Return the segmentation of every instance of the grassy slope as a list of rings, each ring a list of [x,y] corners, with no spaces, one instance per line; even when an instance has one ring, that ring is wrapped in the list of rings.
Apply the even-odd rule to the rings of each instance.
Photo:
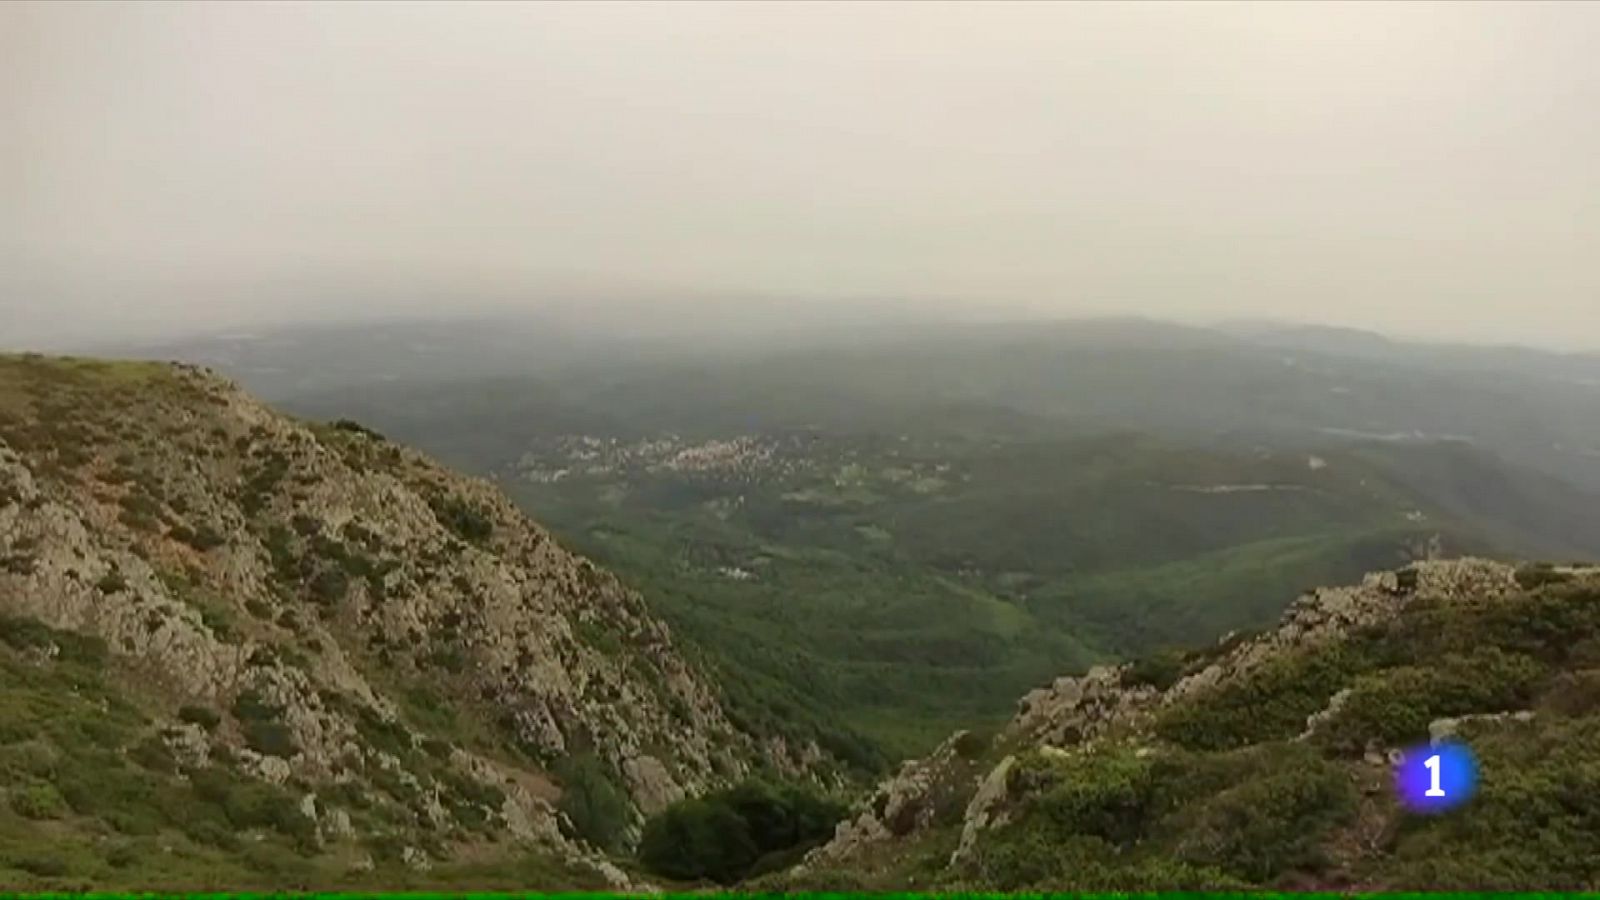
[[[1040,605],[1058,605],[1077,621],[1085,623],[1104,646],[1121,657],[1136,656],[1156,648],[1191,643],[1198,636],[1214,636],[1236,628],[1256,628],[1272,621],[1290,598],[1311,587],[1349,580],[1350,573],[1392,567],[1401,557],[1400,548],[1418,535],[1413,530],[1373,528],[1309,533],[1252,542],[1161,565],[1119,569],[1068,581],[1040,601]]]
[[[367,873],[350,872],[350,859],[302,853],[316,829],[299,811],[300,794],[291,786],[280,787],[241,775],[225,756],[185,774],[159,737],[157,724],[131,685],[139,685],[144,674],[117,666],[101,643],[24,620],[0,618],[0,775],[6,786],[0,810],[0,884],[13,888],[68,890],[113,886],[125,889],[262,889],[313,885],[358,888],[435,887],[454,884],[509,888],[535,883],[600,885],[593,872],[570,870],[533,852],[488,863],[446,865],[425,873],[410,870],[395,854],[370,847],[376,866]]]

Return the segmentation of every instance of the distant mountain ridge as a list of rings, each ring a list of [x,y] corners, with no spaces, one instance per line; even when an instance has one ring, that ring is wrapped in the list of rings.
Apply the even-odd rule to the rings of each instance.
[[[1204,328],[1131,318],[982,324],[916,323],[809,332],[791,339],[638,338],[530,319],[379,323],[358,327],[284,329],[242,340],[204,339],[127,350],[141,356],[184,359],[217,367],[292,412],[370,420],[476,471],[505,461],[504,445],[548,430],[542,421],[564,419],[573,432],[585,417],[646,433],[663,430],[712,436],[781,426],[882,432],[897,421],[939,428],[942,410],[959,409],[972,422],[986,409],[994,420],[1077,433],[1129,429],[1184,441],[1315,445],[1331,432],[1460,434],[1516,466],[1535,469],[1593,491],[1600,488],[1600,356],[1507,348],[1401,342],[1363,332],[1300,327]],[[453,449],[434,442],[446,439],[497,445]]]

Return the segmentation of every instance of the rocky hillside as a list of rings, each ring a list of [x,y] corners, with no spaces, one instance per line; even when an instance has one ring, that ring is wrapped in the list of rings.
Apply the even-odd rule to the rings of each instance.
[[[0,771],[0,886],[320,886],[342,884],[607,885],[625,881],[598,853],[636,840],[640,818],[682,796],[736,779],[758,758],[792,770],[816,761],[816,749],[760,740],[731,726],[713,689],[676,649],[667,628],[611,576],[558,547],[489,484],[460,477],[356,424],[310,425],[281,416],[206,371],[182,366],[0,356]]]
[[[996,736],[959,733],[926,759],[907,764],[870,797],[829,843],[773,887],[934,887],[947,889],[1428,888],[1596,888],[1600,879],[1600,639],[1600,570],[1509,566],[1477,560],[1431,562],[1370,576],[1359,586],[1316,590],[1295,603],[1271,632],[1231,636],[1207,651],[1162,656],[1057,682],[1024,698],[1015,718]],[[1407,813],[1395,801],[1391,768],[1409,750],[1451,736],[1469,743],[1483,775],[1478,793],[1467,806],[1435,816]]]

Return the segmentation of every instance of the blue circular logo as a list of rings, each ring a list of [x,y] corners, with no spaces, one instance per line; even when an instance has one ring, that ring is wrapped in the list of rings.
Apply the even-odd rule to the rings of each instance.
[[[1395,787],[1401,803],[1411,811],[1426,814],[1444,812],[1466,803],[1477,792],[1478,768],[1476,760],[1468,747],[1461,742],[1449,741],[1433,746],[1423,745],[1405,750],[1402,758],[1395,768]]]

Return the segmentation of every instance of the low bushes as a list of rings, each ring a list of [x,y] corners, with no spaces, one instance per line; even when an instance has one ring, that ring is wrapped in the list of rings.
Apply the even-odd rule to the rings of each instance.
[[[847,811],[843,806],[798,785],[774,785],[755,780],[704,797],[680,801],[646,822],[639,850],[640,861],[655,874],[683,880],[709,879],[725,885],[796,861],[803,852],[830,836]]]
[[[1258,742],[1278,740],[1294,736],[1304,729],[1307,717],[1325,707],[1330,699],[1365,662],[1361,648],[1346,644],[1312,648],[1270,662],[1248,676],[1197,696],[1191,701],[1171,708],[1156,721],[1156,734],[1185,748],[1196,750],[1227,750]]]
[[[427,500],[439,523],[461,539],[475,543],[482,543],[493,535],[493,523],[478,506],[459,497],[432,495]]]
[[[1355,681],[1350,694],[1335,714],[1319,728],[1319,741],[1341,752],[1360,753],[1373,741],[1382,746],[1401,746],[1427,737],[1429,723],[1438,718],[1476,713],[1516,710],[1528,706],[1545,670],[1536,661],[1523,655],[1507,653],[1491,646],[1470,654],[1449,654],[1432,666],[1404,666],[1362,676]]]
[[[602,850],[619,851],[625,842],[627,830],[633,819],[628,799],[615,784],[611,770],[602,760],[589,752],[563,758],[555,767],[555,773],[561,782],[563,792],[557,807],[571,822],[576,834]]]

